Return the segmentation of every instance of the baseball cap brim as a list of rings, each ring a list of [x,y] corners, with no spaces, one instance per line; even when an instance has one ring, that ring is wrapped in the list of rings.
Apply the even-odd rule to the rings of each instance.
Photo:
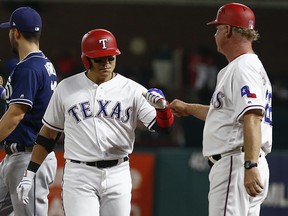
[[[11,28],[10,22],[4,22],[6,23],[1,23],[0,26],[0,28]]]
[[[220,24],[217,20],[215,20],[213,21],[209,22],[205,25],[216,25]]]

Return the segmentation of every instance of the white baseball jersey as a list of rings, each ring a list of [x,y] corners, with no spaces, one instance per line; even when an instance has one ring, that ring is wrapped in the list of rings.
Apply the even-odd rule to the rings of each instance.
[[[243,146],[243,124],[242,117],[245,112],[252,109],[259,109],[263,110],[263,119],[261,124],[262,128],[262,148],[266,154],[271,151],[272,141],[272,89],[271,84],[264,68],[257,55],[255,54],[244,54],[235,59],[219,72],[217,79],[217,84],[211,100],[208,114],[205,123],[203,135],[203,155],[206,157],[213,155],[226,153],[232,151],[238,147]]]
[[[43,119],[43,123],[48,127],[61,132],[65,130],[64,151],[64,158],[88,162],[90,161],[107,160],[123,158],[132,152],[135,139],[134,132],[137,126],[139,119],[146,127],[150,128],[155,121],[156,113],[155,108],[150,105],[143,96],[142,93],[148,91],[143,86],[119,74],[112,79],[99,85],[88,79],[84,72],[62,80],[56,89],[51,99]]]

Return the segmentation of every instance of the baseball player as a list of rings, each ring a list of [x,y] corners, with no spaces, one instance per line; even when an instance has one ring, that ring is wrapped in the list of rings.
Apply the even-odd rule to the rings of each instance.
[[[0,165],[0,216],[8,215],[14,210],[15,216],[30,216],[34,215],[41,216],[47,216],[48,212],[48,201],[47,196],[49,192],[49,184],[53,182],[56,172],[57,161],[53,151],[49,154],[35,177],[32,192],[26,195],[30,201],[28,205],[24,205],[17,197],[16,188],[21,180],[30,160],[32,150],[36,137],[42,126],[42,119],[47,106],[53,92],[57,84],[57,77],[53,66],[49,59],[39,49],[39,43],[42,26],[41,16],[33,9],[29,7],[20,7],[13,12],[9,22],[0,24],[0,28],[9,28],[9,37],[13,52],[18,55],[19,61],[9,77],[5,87],[0,86],[0,92],[1,98],[6,100],[7,104],[7,109],[0,122],[0,139],[6,152],[6,156],[2,161]]]
[[[62,190],[63,206],[65,215],[74,216],[84,215],[89,216],[130,216],[131,190],[131,179],[128,156],[132,153],[135,136],[134,132],[139,121],[143,123],[150,131],[169,132],[174,120],[171,110],[166,107],[166,100],[161,90],[157,89],[148,90],[141,85],[115,72],[116,58],[120,53],[114,35],[105,29],[94,29],[84,35],[82,41],[82,62],[87,70],[63,80],[59,84],[53,95],[43,118],[44,125],[39,133],[26,174],[18,186],[17,191],[20,200],[24,203],[28,203],[27,195],[33,183],[33,179],[39,167],[46,156],[53,149],[58,132],[65,132],[64,147],[64,157],[66,161],[63,175]]]
[[[210,183],[209,200],[209,216],[255,216],[260,214],[260,205],[268,194],[269,170],[265,156],[271,151],[272,141],[272,91],[270,82],[262,63],[252,49],[252,42],[258,39],[259,35],[255,28],[255,17],[253,11],[245,5],[236,3],[230,3],[224,5],[219,9],[215,20],[207,24],[216,26],[215,39],[218,51],[227,57],[229,64],[218,73],[216,87],[209,106],[198,104],[189,104],[176,99],[169,106],[177,117],[191,115],[205,121],[203,136],[203,154],[209,161],[211,168],[209,176]]]

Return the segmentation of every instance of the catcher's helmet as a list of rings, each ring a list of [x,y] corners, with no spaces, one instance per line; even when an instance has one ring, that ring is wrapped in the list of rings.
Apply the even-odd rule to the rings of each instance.
[[[230,3],[224,5],[218,10],[217,15],[215,20],[208,23],[206,24],[209,25],[215,25],[224,24],[243,28],[254,29],[255,27],[255,16],[252,10],[248,7],[242,4],[236,3]]]
[[[117,47],[117,43],[115,38],[113,34],[110,32],[104,29],[94,29],[85,34],[82,39],[81,46],[82,51],[81,58],[84,65],[86,69],[90,69],[90,63],[88,59],[89,58],[95,58],[114,55],[118,55],[121,53]]]

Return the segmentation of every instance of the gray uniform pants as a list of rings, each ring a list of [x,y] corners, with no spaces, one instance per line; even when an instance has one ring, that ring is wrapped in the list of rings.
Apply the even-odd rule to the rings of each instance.
[[[57,162],[54,151],[48,155],[43,163],[40,167],[35,176],[33,185],[29,193],[29,204],[25,205],[19,202],[17,193],[16,189],[24,174],[25,169],[26,170],[31,157],[31,152],[20,152],[10,155],[6,155],[4,159],[1,161],[0,168],[0,216],[7,216],[14,211],[15,216],[48,216],[48,202],[49,186],[54,180],[56,174],[57,166]]]

